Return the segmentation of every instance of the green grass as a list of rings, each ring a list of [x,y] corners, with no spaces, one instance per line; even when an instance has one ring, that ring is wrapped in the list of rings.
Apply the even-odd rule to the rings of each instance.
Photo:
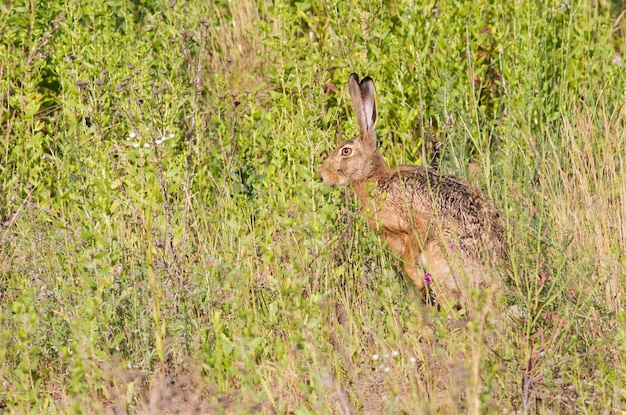
[[[10,2],[0,8],[0,412],[13,413],[494,413],[620,413],[626,406],[626,324],[623,309],[626,266],[626,98],[624,2],[492,2],[350,1],[334,6],[329,2],[231,2]],[[358,204],[349,191],[324,187],[315,172],[339,134],[347,138],[357,130],[345,85],[350,72],[373,76],[379,97],[379,139],[389,164],[432,162],[443,172],[466,178],[502,205],[507,220],[512,272],[499,296],[502,309],[515,305],[526,312],[522,318],[494,314],[475,297],[477,313],[464,329],[450,326],[443,311],[419,305],[396,260],[358,214]]]

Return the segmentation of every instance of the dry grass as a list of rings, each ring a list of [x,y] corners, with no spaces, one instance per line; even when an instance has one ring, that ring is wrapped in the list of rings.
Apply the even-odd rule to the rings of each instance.
[[[262,12],[259,8],[266,8],[267,5],[245,0],[232,0],[227,8],[212,7],[210,12],[215,14],[211,24],[208,21],[207,54],[209,73],[225,77],[228,84],[241,93],[245,90],[253,90],[264,77],[264,70],[268,63],[268,54],[273,52],[266,47],[263,41],[263,32],[259,25],[272,24],[265,21],[266,9]]]
[[[555,238],[561,241],[572,240],[567,249],[567,255],[572,258],[586,257],[595,264],[595,272],[580,282],[588,293],[604,293],[604,298],[594,299],[598,303],[604,303],[608,309],[614,312],[621,310],[624,296],[624,262],[626,258],[626,182],[626,132],[624,125],[625,105],[617,111],[609,114],[604,108],[581,108],[571,116],[563,116],[563,132],[560,137],[549,136],[551,147],[551,159],[554,164],[547,168],[540,180],[540,191],[544,194],[552,211],[555,224]]]

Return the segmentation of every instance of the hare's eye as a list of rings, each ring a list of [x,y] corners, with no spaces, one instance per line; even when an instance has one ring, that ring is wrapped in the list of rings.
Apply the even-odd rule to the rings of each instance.
[[[344,156],[348,156],[352,153],[352,149],[348,147],[344,147],[343,149],[342,147],[341,154]]]

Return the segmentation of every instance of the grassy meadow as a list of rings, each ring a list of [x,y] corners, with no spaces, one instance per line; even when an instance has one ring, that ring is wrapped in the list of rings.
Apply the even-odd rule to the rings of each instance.
[[[271,1],[13,1],[0,3],[0,413],[91,414],[249,414],[618,414],[626,412],[626,119],[625,0],[431,1]],[[446,319],[448,311],[420,304],[398,261],[367,226],[351,191],[325,187],[315,172],[336,141],[358,132],[346,86],[349,73],[372,76],[378,89],[380,148],[389,164],[427,164],[465,179],[493,198],[505,213],[511,267],[497,301],[500,310],[517,309],[518,313],[501,313],[481,303],[481,295],[473,295],[475,313],[463,328]]]

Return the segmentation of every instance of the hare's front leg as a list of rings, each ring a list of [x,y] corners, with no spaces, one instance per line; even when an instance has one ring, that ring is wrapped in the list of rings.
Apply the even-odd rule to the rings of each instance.
[[[425,246],[420,259],[427,273],[431,274],[431,279],[430,284],[436,295],[438,303],[442,305],[458,303],[460,299],[461,290],[453,273],[446,257],[439,244],[435,241],[431,241]]]
[[[420,258],[408,257],[403,258],[404,265],[404,269],[407,275],[414,284],[420,294],[422,298],[426,298],[426,292],[425,275],[423,270],[421,266],[417,262]]]
[[[420,265],[420,258],[421,250],[415,237],[410,233],[401,230],[386,228],[382,228],[382,236],[386,244],[386,248],[401,258],[403,262],[403,267],[407,275],[414,284],[423,299],[426,297],[426,288],[425,284],[424,273]]]
[[[403,265],[405,271],[407,275],[414,284],[424,300],[426,297],[426,278],[421,259],[422,250],[414,238],[408,237],[403,242],[404,252],[402,253]]]

